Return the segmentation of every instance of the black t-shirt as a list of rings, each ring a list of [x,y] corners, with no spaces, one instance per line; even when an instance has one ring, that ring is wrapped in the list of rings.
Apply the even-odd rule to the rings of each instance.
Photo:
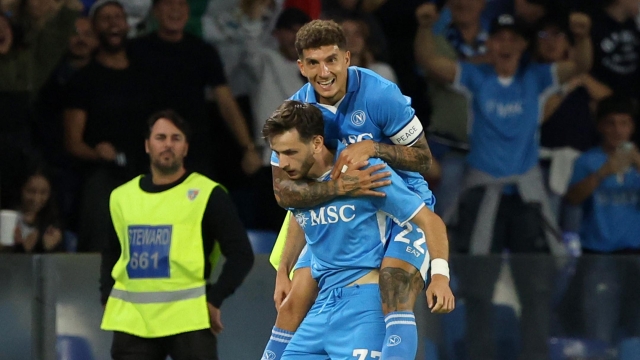
[[[566,96],[562,103],[546,122],[541,126],[541,145],[545,147],[554,148],[568,146],[581,151],[585,151],[595,146],[597,139],[596,127],[589,108],[590,97],[588,91],[583,87],[579,87]]]
[[[194,131],[193,137],[190,142],[190,156],[197,156],[201,148],[208,149],[207,145],[210,141],[211,126],[207,112],[204,89],[208,86],[213,88],[227,84],[222,63],[216,49],[202,40],[187,33],[180,42],[168,42],[160,39],[156,32],[133,41],[129,47],[130,56],[143,67],[147,76],[154,84],[154,106],[155,110],[173,109],[189,122]]]
[[[619,23],[602,11],[594,17],[592,29],[592,37],[594,53],[593,66],[591,73],[595,78],[611,87],[614,92],[637,98],[640,93],[640,70],[639,66],[640,58],[640,33],[634,21],[630,19],[623,23]]]
[[[106,67],[94,60],[74,75],[68,83],[66,109],[81,109],[87,112],[87,119],[84,134],[84,140],[88,145],[93,147],[100,142],[109,142],[120,152],[124,152],[127,156],[128,161],[142,161],[146,156],[144,152],[144,139],[147,118],[150,114],[152,95],[150,91],[150,84],[146,81],[138,67],[132,63],[127,69],[120,70]]]

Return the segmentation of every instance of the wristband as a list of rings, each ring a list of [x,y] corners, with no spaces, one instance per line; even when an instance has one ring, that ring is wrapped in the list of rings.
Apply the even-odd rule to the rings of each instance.
[[[450,279],[448,262],[444,259],[440,258],[436,258],[431,261],[431,276],[438,274],[445,276],[449,279],[449,277]]]

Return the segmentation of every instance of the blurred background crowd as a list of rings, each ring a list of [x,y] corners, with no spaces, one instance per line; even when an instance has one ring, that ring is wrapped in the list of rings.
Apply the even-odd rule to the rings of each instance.
[[[18,210],[22,216],[15,232],[15,246],[3,250],[19,252],[100,252],[109,226],[108,201],[111,190],[149,168],[143,142],[146,118],[155,111],[172,108],[186,118],[194,129],[186,166],[226,185],[247,228],[277,231],[285,215],[273,198],[268,147],[260,136],[261,124],[279,104],[307,82],[299,73],[294,42],[297,29],[314,18],[333,19],[343,26],[352,65],[369,68],[397,84],[412,103],[426,130],[435,165],[425,176],[437,196],[436,210],[451,226],[452,252],[473,253],[464,237],[473,237],[475,216],[482,204],[481,187],[463,193],[468,156],[474,142],[473,107],[469,96],[440,81],[420,55],[423,44],[415,40],[420,28],[416,13],[424,0],[124,0],[120,2],[87,0],[0,0],[0,208]],[[479,65],[505,55],[489,51],[495,18],[508,14],[515,18],[525,46],[520,63],[557,63],[569,60],[580,61],[569,19],[575,11],[590,15],[591,68],[540,95],[540,119],[534,137],[541,150],[537,159],[552,217],[543,216],[540,204],[528,203],[509,185],[501,190],[493,220],[503,246],[493,246],[489,252],[549,253],[553,249],[543,240],[548,232],[576,256],[579,252],[611,255],[608,261],[589,268],[582,288],[593,303],[584,305],[587,311],[620,298],[622,288],[640,289],[631,280],[640,270],[639,264],[617,270],[614,254],[640,255],[640,161],[637,105],[640,98],[640,0],[436,0],[439,16],[431,28],[435,54],[452,60]],[[592,319],[593,336],[610,342],[615,334],[613,320]],[[524,235],[540,239],[531,247],[517,246]],[[517,141],[523,135],[506,123],[504,132]],[[521,291],[545,292],[523,279]],[[497,111],[518,111],[497,105]],[[609,284],[607,295],[598,284]],[[466,294],[482,299],[490,294]],[[525,161],[514,155],[513,162]]]

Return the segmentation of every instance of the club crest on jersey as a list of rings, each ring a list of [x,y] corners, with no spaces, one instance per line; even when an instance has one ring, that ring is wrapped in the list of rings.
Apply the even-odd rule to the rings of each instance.
[[[351,118],[351,122],[355,125],[357,126],[361,126],[365,123],[366,119],[366,114],[361,110],[357,110],[352,114]]]
[[[195,200],[199,193],[199,189],[189,189],[187,193],[187,198],[191,201]]]

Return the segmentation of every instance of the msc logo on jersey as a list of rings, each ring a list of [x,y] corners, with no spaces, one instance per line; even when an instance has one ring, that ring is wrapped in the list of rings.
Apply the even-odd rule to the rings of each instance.
[[[262,360],[275,360],[276,358],[276,354],[272,351],[270,350],[266,350],[263,355],[261,359]]]
[[[297,212],[299,213],[295,214],[295,219],[297,223],[302,227],[300,228],[305,228],[309,219],[305,214],[304,212]]]
[[[357,110],[352,114],[351,118],[351,122],[355,125],[357,126],[361,126],[365,123],[366,119],[366,114],[361,110]]]
[[[311,220],[311,226],[331,224],[337,223],[338,221],[347,222],[352,221],[355,217],[355,205],[344,205],[339,207],[337,206],[332,206],[320,207],[317,211],[313,210],[310,210]]]
[[[187,198],[191,201],[195,200],[199,193],[199,189],[189,189],[187,193]]]
[[[399,345],[401,342],[402,341],[400,336],[396,335],[393,335],[389,337],[387,345],[390,346],[390,347]]]

